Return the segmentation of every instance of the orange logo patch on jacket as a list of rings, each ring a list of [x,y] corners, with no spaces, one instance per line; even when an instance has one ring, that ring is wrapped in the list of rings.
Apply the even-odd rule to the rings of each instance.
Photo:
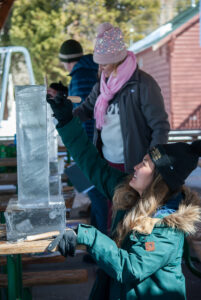
[[[145,250],[148,251],[154,251],[155,249],[155,243],[153,242],[146,242],[145,245]]]

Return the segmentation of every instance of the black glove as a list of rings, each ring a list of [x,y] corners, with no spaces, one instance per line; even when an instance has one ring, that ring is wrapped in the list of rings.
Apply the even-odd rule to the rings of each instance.
[[[63,127],[65,125],[72,120],[73,116],[72,112],[73,108],[73,105],[71,101],[65,98],[67,97],[61,92],[57,92],[57,94],[54,98],[49,94],[47,94],[46,99],[47,101],[50,105],[54,113],[55,118],[58,120],[57,128]]]
[[[74,230],[70,229],[60,234],[48,245],[47,250],[51,252],[54,249],[58,246],[58,250],[64,257],[71,256],[75,256],[75,251],[77,243],[77,236]]]
[[[51,83],[49,87],[57,91],[58,93],[58,91],[62,92],[66,95],[68,95],[68,89],[67,87],[63,85],[61,81],[58,82],[60,83],[55,82]]]

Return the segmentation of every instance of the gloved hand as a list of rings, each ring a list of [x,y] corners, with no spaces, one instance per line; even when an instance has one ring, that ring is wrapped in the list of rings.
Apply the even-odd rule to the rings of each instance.
[[[61,81],[58,82],[60,83],[54,83],[56,82],[51,83],[49,87],[47,89],[47,94],[51,95],[54,98],[57,94],[58,92],[63,95],[63,96],[67,98],[68,93],[68,89],[67,87],[63,85]]]
[[[57,92],[56,96],[54,97],[53,97],[49,94],[47,94],[46,99],[47,101],[50,105],[54,113],[55,118],[58,120],[57,128],[63,127],[65,125],[72,120],[73,116],[72,112],[73,108],[73,105],[71,101],[65,98],[67,97],[61,92]]]
[[[49,87],[57,91],[57,92],[59,91],[65,93],[67,96],[68,92],[68,88],[67,87],[63,85],[61,81],[58,82],[60,83],[55,82],[51,83]]]
[[[54,249],[58,246],[58,250],[64,257],[71,256],[75,256],[75,251],[77,243],[77,235],[74,230],[70,229],[60,234],[51,242],[47,248],[47,250],[51,252]]]

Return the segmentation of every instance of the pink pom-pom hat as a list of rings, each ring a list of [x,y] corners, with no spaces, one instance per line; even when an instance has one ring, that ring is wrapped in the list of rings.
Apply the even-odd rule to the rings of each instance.
[[[110,64],[117,63],[123,60],[127,55],[127,50],[124,42],[123,35],[121,31],[118,27],[114,27],[109,23],[104,23],[100,24],[97,30],[96,44],[95,45],[93,57],[94,62],[98,63],[99,64]]]

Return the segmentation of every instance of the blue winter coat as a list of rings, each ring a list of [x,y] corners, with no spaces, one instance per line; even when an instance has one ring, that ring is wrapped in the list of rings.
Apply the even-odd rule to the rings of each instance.
[[[92,88],[95,84],[97,82],[97,78],[98,66],[97,64],[93,62],[93,58],[92,54],[88,54],[81,57],[79,61],[75,65],[69,75],[72,78],[69,85],[68,89],[69,96],[80,96],[82,100],[83,103],[89,94],[90,93]],[[94,120],[89,120],[83,123],[88,136],[91,141],[93,138],[94,124]],[[74,104],[74,108],[78,106],[80,104]]]

